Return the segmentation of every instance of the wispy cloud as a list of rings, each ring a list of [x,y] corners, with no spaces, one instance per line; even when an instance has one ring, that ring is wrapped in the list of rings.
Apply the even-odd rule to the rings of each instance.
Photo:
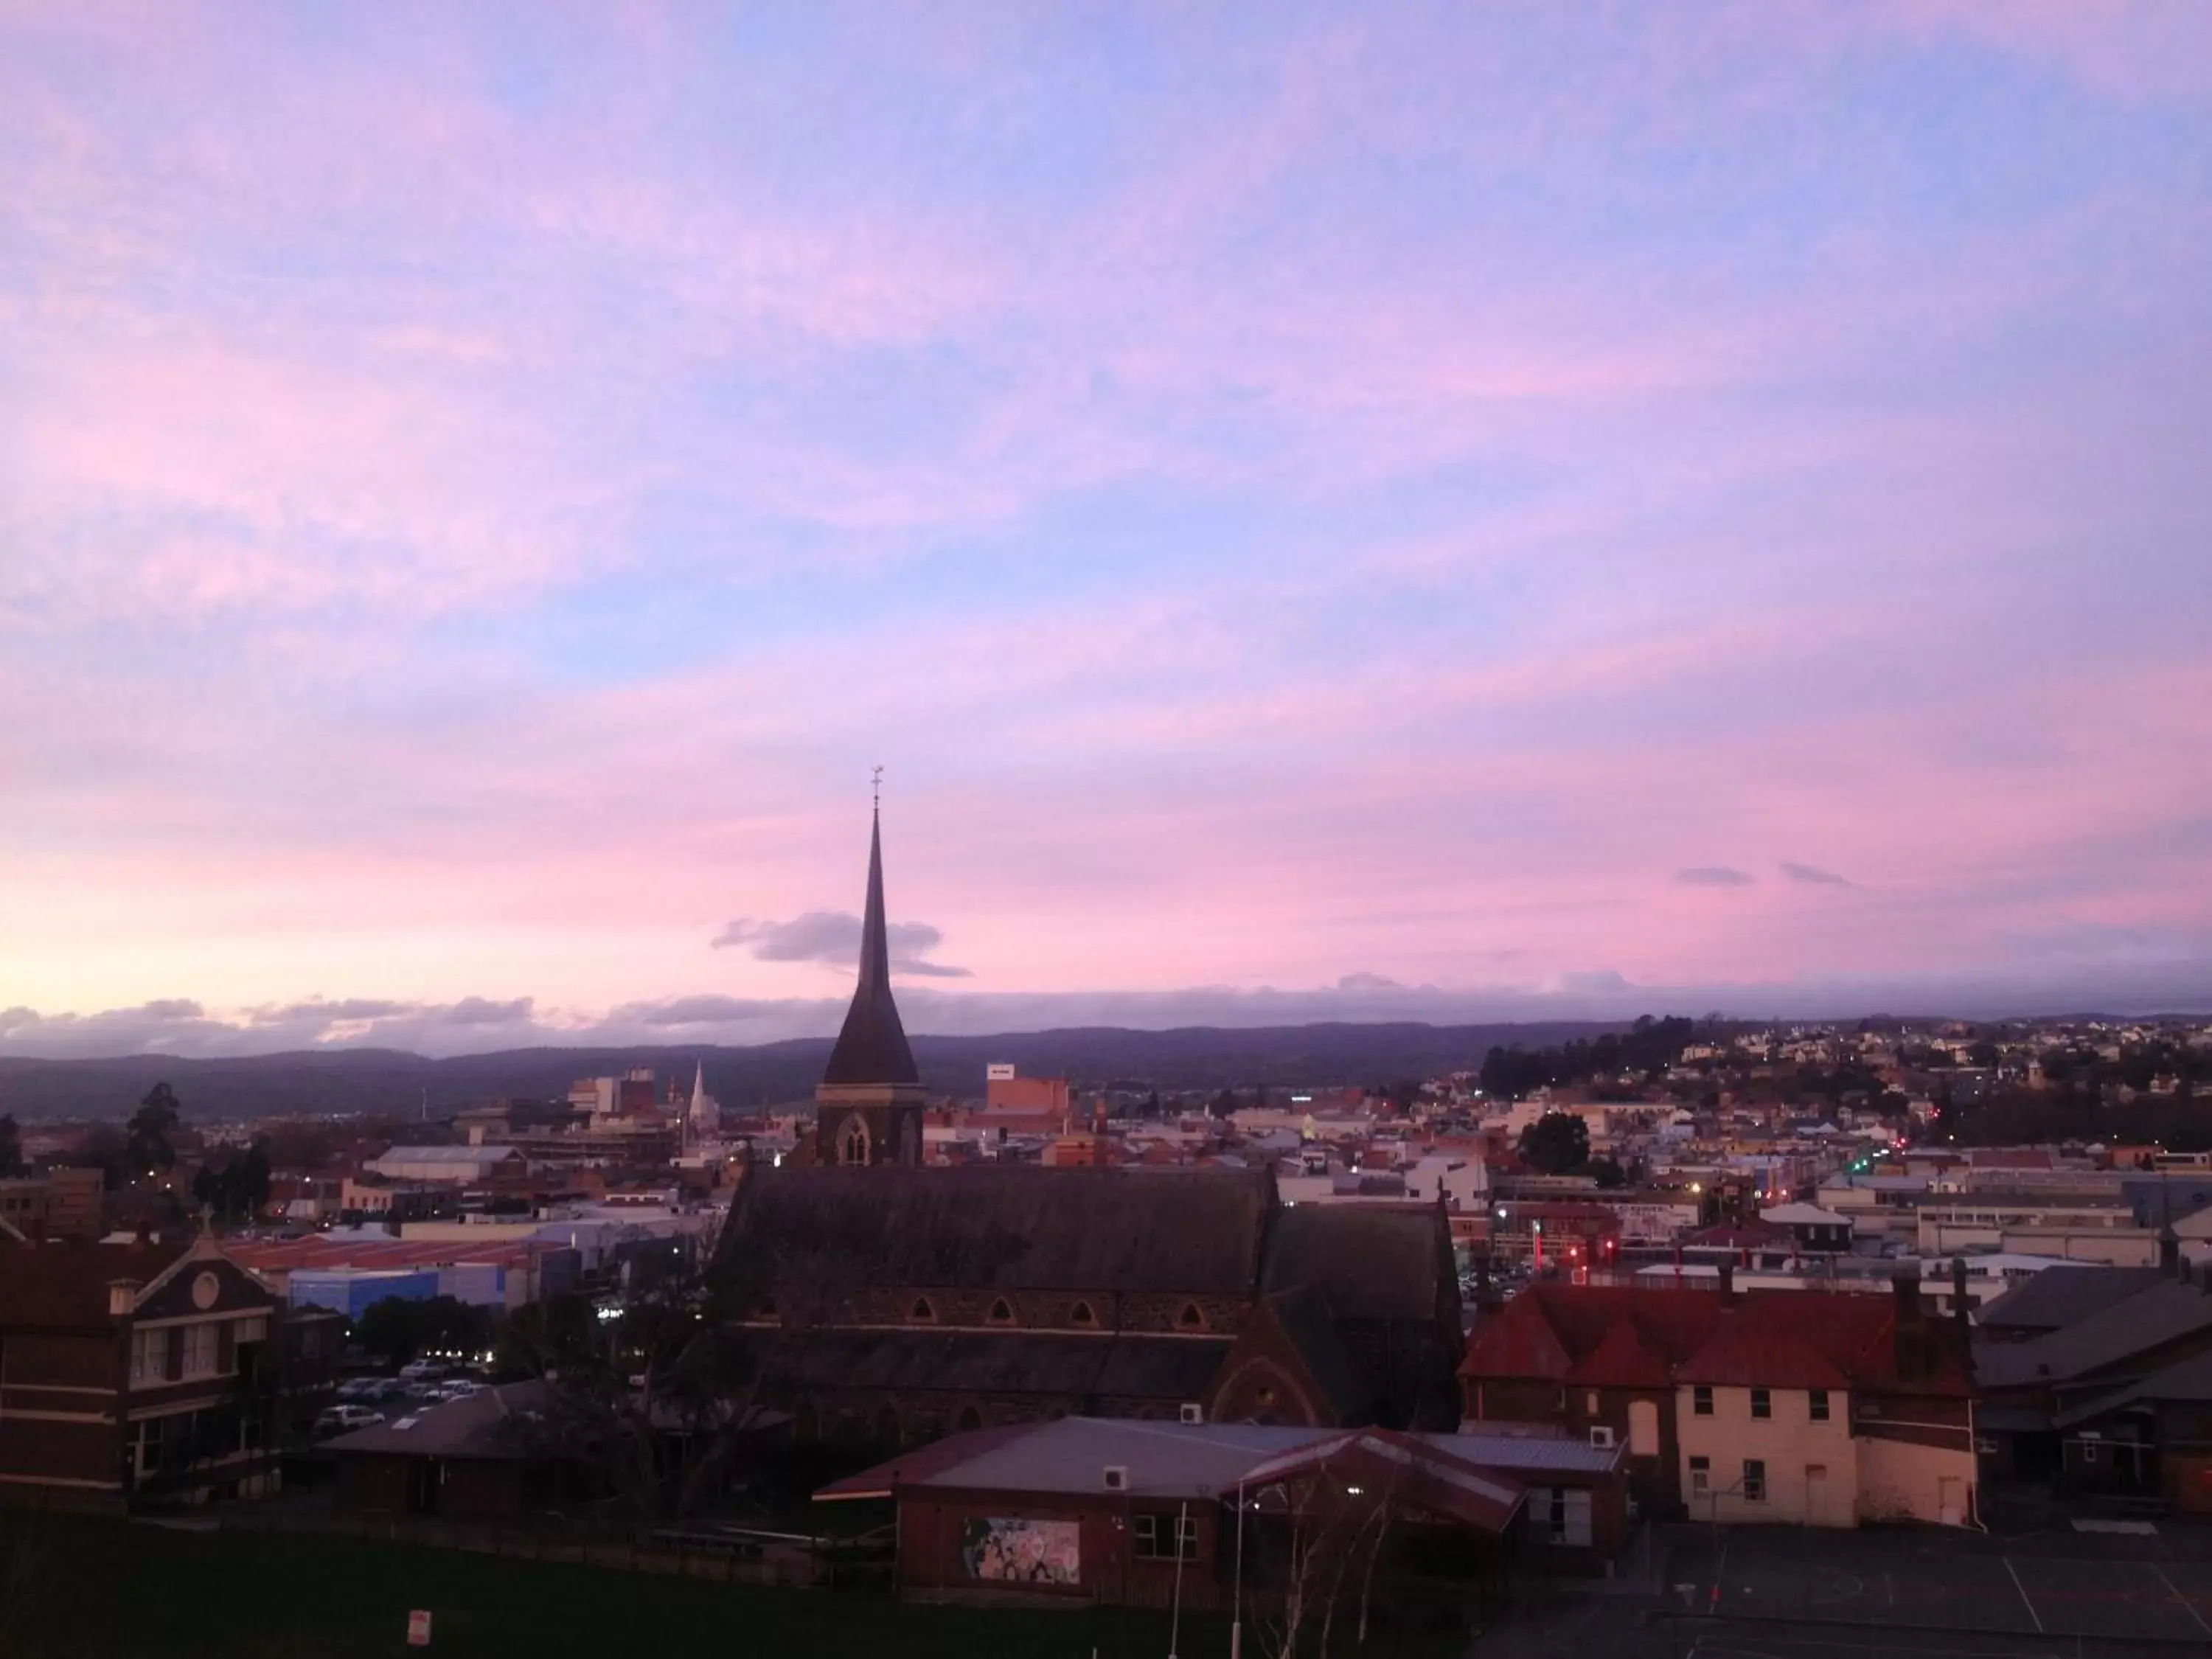
[[[1799,884],[1848,887],[1855,884],[1843,875],[1814,866],[1785,860],[1778,866],[1787,879]]]
[[[849,913],[814,911],[780,922],[740,918],[728,923],[709,941],[712,949],[744,948],[757,960],[772,963],[805,963],[849,968],[858,961],[863,931],[862,919]],[[923,923],[887,923],[886,938],[893,973],[928,977],[969,977],[968,969],[927,960],[943,941],[942,931]]]
[[[0,1001],[118,1012],[48,1018],[49,1040],[111,1047],[245,1021],[271,1041],[500,1042],[623,1017],[624,1029],[775,1030],[853,962],[866,768],[890,762],[896,896],[955,935],[908,922],[894,945],[915,990],[1109,999],[1033,1011],[1210,1007],[1188,987],[1335,986],[1335,1010],[1475,994],[1499,963],[1557,993],[1598,962],[1631,987],[1999,973],[2025,937],[2090,987],[2124,968],[2094,931],[2155,926],[2212,942],[2212,693],[2199,621],[2212,604],[2199,434],[2212,423],[2212,266],[2192,157],[2212,147],[2212,11],[2191,4],[1899,3],[1641,9],[1600,26],[1553,5],[1280,16],[1261,29],[1155,14],[900,17],[757,38],[672,13],[335,15],[321,27],[86,3],[0,18]],[[238,1015],[163,1009],[177,984]]]

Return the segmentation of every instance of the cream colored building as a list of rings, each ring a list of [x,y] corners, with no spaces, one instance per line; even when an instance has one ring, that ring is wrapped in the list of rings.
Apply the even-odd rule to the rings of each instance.
[[[1963,1525],[1971,1513],[1976,1474],[1970,1425],[1954,1420],[1915,1421],[1865,1401],[1856,1406],[1849,1388],[1762,1388],[1685,1384],[1677,1389],[1676,1409],[1682,1492],[1691,1518],[1720,1522],[1850,1528],[1868,1521],[1916,1520]],[[1930,1419],[1955,1416],[1947,1403],[1926,1414]],[[1936,1437],[1955,1443],[1925,1443]]]

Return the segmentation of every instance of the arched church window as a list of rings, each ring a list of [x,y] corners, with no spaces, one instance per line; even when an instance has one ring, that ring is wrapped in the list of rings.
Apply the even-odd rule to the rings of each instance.
[[[1000,1325],[1012,1324],[1016,1316],[1011,1304],[1004,1297],[994,1301],[988,1316],[990,1323]]]
[[[933,1306],[927,1297],[917,1298],[909,1310],[908,1318],[913,1323],[934,1323],[937,1316]]]
[[[1078,1327],[1094,1328],[1097,1322],[1096,1316],[1090,1304],[1086,1301],[1079,1301],[1074,1304],[1070,1315],[1070,1322]]]
[[[839,1164],[848,1165],[866,1165],[871,1162],[872,1139],[865,1118],[856,1114],[848,1117],[840,1131],[837,1143]]]
[[[1177,1318],[1178,1328],[1187,1330],[1203,1330],[1207,1327],[1205,1315],[1195,1303],[1189,1303],[1185,1304]]]

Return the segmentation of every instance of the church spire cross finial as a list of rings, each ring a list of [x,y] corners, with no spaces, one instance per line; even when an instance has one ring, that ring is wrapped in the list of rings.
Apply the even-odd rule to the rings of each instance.
[[[881,785],[884,768],[879,764],[872,768],[872,786],[874,808],[879,812],[880,807]]]

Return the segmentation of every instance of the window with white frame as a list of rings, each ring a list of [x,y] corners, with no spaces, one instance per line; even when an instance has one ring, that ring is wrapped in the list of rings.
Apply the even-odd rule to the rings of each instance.
[[[165,1328],[140,1328],[133,1331],[131,1354],[131,1388],[138,1389],[156,1385],[166,1379],[168,1333]]]
[[[1711,1464],[1709,1456],[1693,1455],[1689,1460],[1690,1490],[1692,1496],[1704,1496],[1709,1493],[1711,1487]]]
[[[204,1378],[217,1374],[220,1347],[220,1331],[216,1322],[207,1322],[185,1328],[183,1375],[186,1378]]]
[[[1552,1545],[1570,1547],[1588,1547],[1592,1540],[1592,1496],[1587,1489],[1555,1487],[1537,1489],[1534,1521]]]
[[[1174,1560],[1179,1547],[1182,1559],[1190,1562],[1198,1559],[1197,1522],[1195,1516],[1141,1513],[1130,1517],[1133,1556],[1139,1559]]]

